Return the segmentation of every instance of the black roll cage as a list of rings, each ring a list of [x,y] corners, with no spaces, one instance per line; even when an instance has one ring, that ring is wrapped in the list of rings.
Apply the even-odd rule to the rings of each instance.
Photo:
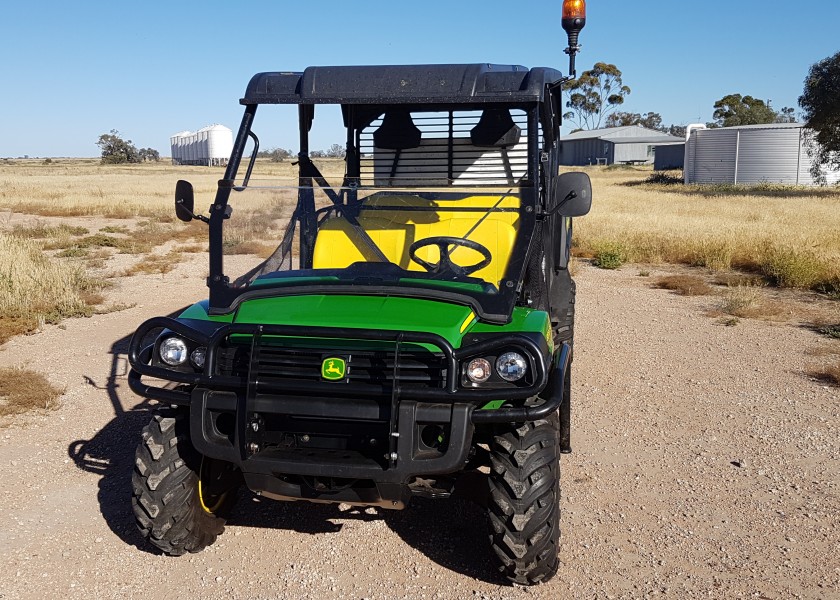
[[[223,228],[232,211],[228,204],[232,193],[247,189],[259,143],[252,127],[259,104],[299,104],[298,205],[292,218],[299,221],[300,269],[311,269],[319,215],[315,205],[314,185],[321,188],[337,208],[352,206],[357,200],[356,190],[361,176],[361,162],[358,150],[360,132],[390,108],[419,112],[451,112],[457,110],[482,110],[490,106],[524,111],[527,117],[527,170],[515,193],[520,198],[519,229],[505,273],[495,294],[463,290],[451,291],[417,285],[364,286],[364,293],[374,295],[378,293],[435,299],[471,306],[481,320],[501,324],[507,323],[520,296],[528,259],[532,252],[539,251],[534,234],[547,209],[552,176],[557,174],[559,165],[560,89],[561,75],[552,69],[480,65],[440,65],[428,67],[311,67],[303,73],[261,73],[253,77],[241,102],[245,109],[224,177],[219,183],[209,219],[209,314],[226,314],[235,309],[243,295],[250,296],[249,286],[233,287],[223,268]],[[339,195],[309,158],[309,134],[314,118],[315,104],[340,104],[347,133],[345,174]],[[461,73],[462,78],[475,77],[471,91],[454,97],[434,98],[432,90],[416,89],[413,96],[378,88],[396,85],[391,81],[373,81],[369,99],[361,96],[348,103],[334,96],[365,85],[352,86],[354,72],[369,73],[406,73],[405,78],[415,77],[419,81],[431,72],[429,81],[436,82],[435,67],[444,74]],[[335,74],[336,84],[325,98],[305,93],[308,86],[314,89],[319,69]],[[387,260],[358,224],[352,210],[341,211],[378,258]],[[318,287],[323,293],[360,293],[356,283],[341,282]],[[255,144],[242,184],[235,183],[249,137]],[[294,293],[294,285],[275,290],[260,285],[259,295]],[[490,92],[480,92],[480,81],[487,87],[502,87]],[[272,80],[279,93],[265,93]],[[506,90],[498,82],[506,82],[517,89]],[[538,145],[541,130],[544,146]],[[297,77],[296,87],[288,84]]]

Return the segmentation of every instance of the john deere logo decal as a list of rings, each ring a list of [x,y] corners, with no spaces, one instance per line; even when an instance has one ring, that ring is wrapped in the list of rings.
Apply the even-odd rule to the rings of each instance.
[[[346,372],[346,363],[344,359],[331,357],[323,360],[321,371],[321,375],[324,380],[336,381],[344,379]]]

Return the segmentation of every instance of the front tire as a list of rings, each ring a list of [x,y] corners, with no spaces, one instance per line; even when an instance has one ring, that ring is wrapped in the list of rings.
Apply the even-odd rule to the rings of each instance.
[[[559,524],[560,502],[559,443],[559,420],[556,412],[546,418],[532,422],[512,424],[498,429],[491,442],[491,459],[489,515],[491,526],[490,539],[493,559],[499,572],[511,582],[523,585],[531,585],[548,581],[558,571],[560,531]]]
[[[240,475],[233,465],[202,457],[190,444],[188,412],[168,409],[157,414],[143,430],[141,442],[137,446],[132,481],[133,491],[132,506],[137,525],[143,537],[166,554],[176,556],[189,552],[198,552],[214,542],[224,529],[225,519],[235,501]]]
[[[553,293],[550,300],[551,307],[550,312],[554,336],[555,348],[563,342],[568,342],[573,349],[574,335],[574,325],[576,290],[576,283],[568,270],[562,270],[556,276],[552,291]]]

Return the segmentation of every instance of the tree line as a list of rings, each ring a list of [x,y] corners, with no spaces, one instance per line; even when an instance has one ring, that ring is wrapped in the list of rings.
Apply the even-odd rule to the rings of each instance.
[[[258,158],[270,159],[273,162],[283,162],[287,160],[296,158],[298,154],[289,149],[285,149],[277,147],[258,152]],[[341,144],[333,144],[326,150],[313,150],[308,153],[311,158],[344,158],[346,153],[345,147]]]
[[[156,162],[160,161],[160,155],[158,151],[152,148],[136,148],[132,141],[123,139],[118,130],[112,129],[109,133],[101,134],[96,144],[101,149],[101,163],[106,164],[139,163],[150,161]]]
[[[654,112],[636,113],[619,110],[632,89],[623,82],[622,71],[612,63],[596,62],[592,69],[583,71],[580,76],[568,82],[565,87],[567,112],[563,116],[565,120],[572,122],[577,130],[586,130],[634,125],[664,132],[683,138],[686,132],[685,124],[664,124],[661,114]],[[811,150],[814,166],[812,173],[817,180],[825,182],[825,168],[840,169],[840,52],[812,65],[804,83],[804,91],[797,101],[803,110],[801,117],[807,127],[814,131],[814,143]],[[731,93],[715,102],[711,121],[706,124],[709,128],[778,123],[793,123],[797,120],[795,108],[785,107],[779,110],[774,109],[770,100],[765,101],[750,95]]]
[[[118,130],[114,129],[108,133],[100,135],[96,144],[101,150],[101,163],[106,164],[139,163],[149,161],[160,162],[160,155],[158,151],[152,148],[137,148],[131,140],[124,139]],[[258,152],[258,157],[271,160],[273,162],[282,162],[294,158],[298,155],[291,150],[277,147]],[[308,154],[313,158],[345,158],[345,147],[340,144],[333,144],[326,150],[314,150]]]
[[[578,130],[607,128],[636,125],[682,137],[687,130],[684,124],[664,124],[662,116],[656,112],[637,113],[618,110],[632,90],[624,84],[622,71],[613,64],[598,62],[589,70],[582,72],[579,77],[568,82],[566,86],[568,97],[565,106],[570,110],[564,114],[564,119],[573,123]],[[769,123],[791,123],[796,121],[794,108],[785,107],[777,111],[766,101],[747,95],[729,94],[714,103],[713,121],[706,124],[710,128]]]

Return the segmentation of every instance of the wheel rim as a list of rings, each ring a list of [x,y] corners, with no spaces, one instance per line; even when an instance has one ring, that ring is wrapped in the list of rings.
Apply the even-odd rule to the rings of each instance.
[[[206,513],[215,514],[224,503],[232,487],[228,481],[235,472],[235,467],[231,464],[202,457],[201,465],[198,478],[198,496],[201,507]]]

